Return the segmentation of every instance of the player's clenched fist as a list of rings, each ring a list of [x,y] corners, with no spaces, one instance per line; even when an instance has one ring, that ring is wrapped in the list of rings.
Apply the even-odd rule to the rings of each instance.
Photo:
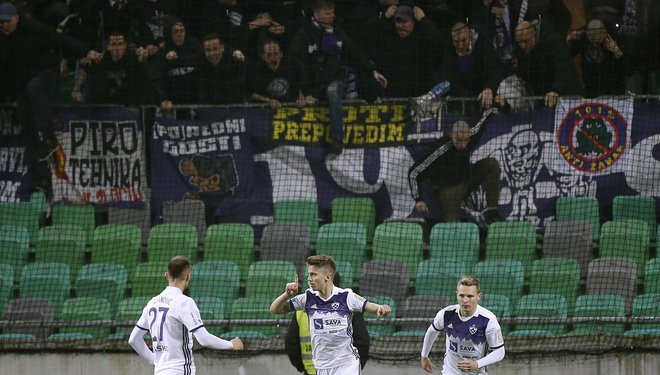
[[[298,292],[298,275],[295,275],[295,279],[294,282],[290,283],[287,283],[286,286],[285,292],[288,296],[292,296],[297,294]]]

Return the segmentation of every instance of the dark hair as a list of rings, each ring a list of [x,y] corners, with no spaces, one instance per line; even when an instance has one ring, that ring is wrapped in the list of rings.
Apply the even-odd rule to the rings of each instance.
[[[327,266],[331,268],[333,276],[336,272],[336,264],[332,257],[324,254],[314,255],[307,258],[307,264],[310,266],[324,267]]]
[[[176,256],[170,260],[168,264],[168,273],[172,279],[177,279],[184,275],[191,267],[191,263],[186,257],[182,256]]]
[[[332,7],[336,6],[334,0],[313,0],[311,6],[312,10],[316,10],[324,8]]]
[[[126,42],[127,40],[127,38],[126,33],[125,33],[121,31],[111,31],[107,36],[106,40],[109,41],[111,37],[119,36],[123,37]]]
[[[202,42],[204,42],[216,39],[220,40],[221,43],[224,44],[221,38],[215,33],[210,33],[203,36]]]

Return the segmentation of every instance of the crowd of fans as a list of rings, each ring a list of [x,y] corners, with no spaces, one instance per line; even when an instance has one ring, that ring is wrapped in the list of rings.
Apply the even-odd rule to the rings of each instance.
[[[402,0],[74,0],[25,0],[13,2],[22,20],[39,21],[51,29],[87,45],[90,50],[103,51],[101,58],[80,57],[54,43],[50,52],[60,64],[53,71],[76,71],[71,97],[77,103],[155,104],[167,109],[180,104],[209,104],[216,105],[262,102],[276,108],[286,101],[304,105],[322,101],[337,102],[347,98],[365,99],[411,97],[421,96],[441,80],[451,82],[450,96],[475,98],[470,111],[497,105],[510,108],[519,96],[541,96],[549,107],[562,95],[593,97],[605,95],[658,94],[648,78],[659,69],[658,46],[660,6],[652,0],[421,0],[414,2]],[[6,82],[14,74],[5,62],[18,45],[4,46],[2,41],[0,82]],[[17,100],[9,85],[1,84],[0,98],[4,103]]]

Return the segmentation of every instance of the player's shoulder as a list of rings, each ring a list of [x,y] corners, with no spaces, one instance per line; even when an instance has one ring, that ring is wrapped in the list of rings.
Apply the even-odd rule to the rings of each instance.
[[[497,321],[496,315],[485,307],[478,305],[477,308],[477,314],[487,318],[490,320],[495,321]]]

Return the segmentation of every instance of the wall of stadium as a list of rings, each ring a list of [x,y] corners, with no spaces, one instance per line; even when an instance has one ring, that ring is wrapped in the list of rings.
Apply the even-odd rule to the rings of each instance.
[[[491,374],[524,375],[550,375],[561,374],[600,375],[632,375],[657,374],[660,367],[660,353],[619,353],[592,355],[549,354],[541,356],[518,355],[514,357],[510,357],[500,364],[490,368]],[[133,353],[6,353],[0,353],[0,374],[25,375],[43,374],[58,375],[76,375],[80,374],[113,375],[121,374],[142,375],[153,374],[153,368]],[[248,375],[283,375],[296,373],[285,355],[261,355],[229,358],[225,352],[198,351],[195,355],[198,374]],[[424,373],[416,362],[392,363],[370,360],[364,370],[362,375],[418,375]],[[440,373],[439,368],[433,373]]]

